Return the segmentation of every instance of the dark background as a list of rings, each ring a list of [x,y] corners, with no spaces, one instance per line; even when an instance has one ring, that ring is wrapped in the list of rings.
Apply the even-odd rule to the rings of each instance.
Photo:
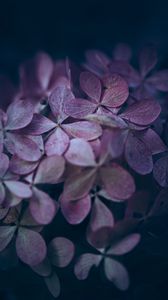
[[[162,63],[168,67],[168,5],[167,1],[120,1],[106,0],[52,1],[27,1],[7,0],[0,2],[0,73],[8,73],[14,78],[19,64],[27,58],[30,57],[39,50],[45,50],[55,58],[68,56],[78,62],[84,59],[84,51],[89,48],[98,48],[107,52],[111,53],[113,46],[118,42],[128,42],[133,48],[136,51],[147,43],[155,43],[162,56]],[[80,283],[73,277],[71,268],[61,274],[63,292],[60,300],[72,299],[123,300],[137,300],[141,299],[164,300],[168,299],[168,234],[166,230],[166,220],[162,219],[153,223],[150,228],[159,235],[159,239],[151,239],[146,242],[137,249],[134,254],[127,258],[125,262],[129,267],[131,274],[132,284],[130,290],[125,294],[118,292],[109,284],[94,271],[92,278],[85,282]],[[46,300],[51,299],[45,288],[34,274],[23,267],[20,271],[21,277],[15,268],[12,272],[0,272],[0,300]]]

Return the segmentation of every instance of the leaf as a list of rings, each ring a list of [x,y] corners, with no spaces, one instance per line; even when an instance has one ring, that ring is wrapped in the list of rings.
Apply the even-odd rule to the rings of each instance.
[[[48,252],[49,258],[51,262],[54,266],[60,267],[62,268],[68,266],[74,256],[75,250],[74,244],[68,239],[64,237],[55,237],[50,243],[48,247]]]
[[[101,179],[105,187],[105,189],[110,196],[117,201],[117,198],[119,201],[124,200],[125,200],[131,197],[135,190],[135,185],[133,177],[124,169],[120,166],[115,163],[108,167],[102,167],[100,171],[100,173]]]
[[[8,116],[7,122],[5,128],[8,130],[14,130],[23,128],[30,123],[33,117],[34,108],[31,102],[27,100],[18,100],[13,102],[8,106],[7,113],[7,118]]]
[[[77,200],[84,197],[89,193],[92,188],[96,178],[96,172],[93,168],[93,170],[83,170],[78,174],[79,173],[70,176],[70,177],[67,178],[64,184],[63,198],[67,199],[66,200],[66,201],[71,200]]]
[[[6,180],[4,183],[7,188],[8,188],[11,193],[18,197],[24,198],[28,198],[32,196],[32,191],[30,186],[29,185],[22,182],[11,180]]]
[[[128,86],[126,82],[122,77],[117,74],[112,74],[112,75],[105,78],[104,79],[104,84],[106,88],[102,98],[101,104],[108,107],[118,107],[122,105],[125,102],[129,95]]]
[[[138,125],[148,125],[152,123],[156,120],[159,115],[161,111],[161,107],[160,107],[159,103],[154,100],[150,99],[145,99],[147,100],[142,100],[131,105],[119,116],[130,122],[134,123]]]
[[[44,278],[44,280],[50,293],[51,293],[54,298],[57,298],[60,294],[61,287],[60,286],[60,281],[56,273],[54,273],[49,277]]]
[[[46,256],[46,245],[43,239],[39,233],[29,229],[20,227],[18,231],[18,234],[16,240],[16,249],[18,257],[26,264],[32,266],[40,264],[44,259]]]
[[[89,114],[91,114],[96,110],[97,106],[96,104],[88,100],[84,99],[80,99],[76,98],[76,99],[67,100],[65,103],[64,107],[65,113],[69,116],[73,116],[71,117],[79,119],[77,118],[83,118]]]
[[[75,265],[74,272],[77,279],[81,280],[85,280],[88,276],[90,271],[93,266],[98,267],[102,259],[101,255],[97,255],[89,253],[87,253],[82,255],[81,255],[78,260],[76,264]]]
[[[8,169],[9,165],[9,159],[7,155],[3,153],[0,153],[0,178],[2,178],[5,174]]]
[[[84,197],[74,201],[75,200],[71,201],[65,197],[61,197],[61,210],[64,216],[68,223],[76,225],[77,224],[79,224],[86,218],[90,211],[91,207],[91,200],[89,195],[88,195]]]
[[[63,128],[57,127],[54,132],[50,135],[45,144],[45,149],[47,157],[48,156],[56,155],[61,155],[65,152],[68,147],[69,143],[69,138],[67,134],[61,129]]]
[[[108,232],[109,235],[109,229],[113,228],[114,224],[114,218],[112,213],[109,209],[100,199],[96,197],[94,203],[92,207],[91,215],[87,231],[87,241],[94,247],[99,249],[107,246],[108,240],[108,236],[104,233]],[[100,233],[100,229],[104,229],[106,230],[102,230]]]
[[[95,122],[83,121],[78,121],[80,122],[76,122],[69,124],[63,124],[62,127],[70,136],[77,138],[82,138],[88,141],[91,140],[93,140],[101,136],[102,132],[102,128],[97,124],[93,123]]]
[[[167,155],[157,160],[154,165],[153,171],[153,175],[155,179],[160,185],[160,186],[165,187],[167,187],[168,185],[168,157]]]
[[[57,203],[53,201],[54,200],[50,198],[48,194],[34,187],[33,190],[33,196],[30,202],[29,208],[32,216],[38,224],[43,224],[45,225],[51,223],[51,222],[55,216],[57,209]]]
[[[142,76],[145,77],[155,66],[157,62],[157,55],[156,50],[155,48],[151,46],[148,46],[143,48],[140,54],[139,62],[140,66],[140,71]]]
[[[107,279],[111,281],[117,288],[123,291],[127,290],[129,286],[129,276],[127,271],[123,265],[117,261],[114,260],[110,258],[105,258],[104,263],[104,268]]]
[[[0,251],[3,251],[8,245],[11,241],[17,228],[15,227],[17,226],[0,226]]]
[[[58,179],[62,176],[63,172],[64,172],[65,162],[63,157],[58,155],[52,155],[54,156],[47,157],[42,160],[37,170],[34,181],[35,184],[40,183],[46,183],[53,184],[57,183]]]
[[[96,100],[96,102],[98,102],[100,101],[101,93],[101,83],[98,77],[97,78],[94,74],[85,71],[80,74],[80,84],[81,88],[86,94],[88,96],[92,99]]]
[[[136,233],[134,233],[125,237],[117,242],[108,249],[107,254],[114,255],[123,255],[129,252],[134,249],[139,242],[140,240],[140,235]]]
[[[126,142],[125,149],[125,157],[130,167],[138,173],[142,175],[143,175],[147,174],[151,172],[153,168],[152,154],[150,150],[146,144],[137,136],[133,135],[134,134],[129,134],[129,135]]]
[[[85,167],[94,166],[96,165],[94,154],[92,149],[89,143],[83,139],[81,138],[75,138],[71,140],[70,143],[69,147],[65,154],[65,157],[68,162],[72,164]]]

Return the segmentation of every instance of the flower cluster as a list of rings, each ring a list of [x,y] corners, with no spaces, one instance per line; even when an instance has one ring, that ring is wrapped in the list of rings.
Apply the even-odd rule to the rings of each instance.
[[[57,298],[60,293],[60,282],[56,272],[58,268],[66,267],[73,259],[75,276],[81,280],[88,278],[91,267],[98,267],[102,261],[106,278],[121,290],[126,290],[130,284],[127,269],[120,263],[120,256],[129,252],[140,242],[139,226],[149,217],[165,213],[167,208],[168,184],[167,119],[168,113],[166,99],[168,88],[168,70],[154,70],[157,63],[157,53],[153,47],[143,47],[139,57],[139,67],[138,71],[130,63],[132,54],[129,46],[120,44],[115,47],[112,58],[97,50],[91,50],[86,53],[86,62],[81,66],[77,66],[68,60],[53,61],[46,53],[38,53],[33,59],[26,62],[19,69],[20,80],[17,89],[8,80],[1,88],[0,133],[0,245],[1,256],[6,257],[6,269],[19,261],[26,264],[35,272],[42,277],[52,295]],[[62,215],[64,222],[76,226],[85,220],[86,228],[83,237],[93,249],[93,253],[83,253],[76,259],[75,250],[78,246],[75,240],[71,241],[66,237],[57,237],[57,228],[52,225],[58,214]],[[45,230],[49,225],[55,237],[49,242],[45,237]]]

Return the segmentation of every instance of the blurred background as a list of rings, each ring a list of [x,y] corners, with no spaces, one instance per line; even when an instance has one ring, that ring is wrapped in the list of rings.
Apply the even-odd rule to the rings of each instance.
[[[40,50],[46,51],[54,58],[58,58],[68,56],[76,62],[81,62],[84,58],[84,51],[91,48],[97,48],[110,54],[115,44],[119,42],[129,43],[136,52],[145,44],[151,43],[155,44],[161,56],[161,60],[164,67],[168,67],[168,1],[143,0],[139,1],[115,0],[68,0],[41,1],[15,0],[1,0],[0,5],[0,74],[6,73],[15,78],[19,64]],[[161,235],[160,239],[152,239],[151,243],[142,245],[136,253],[125,259],[131,273],[132,284],[130,290],[125,294],[118,292],[109,284],[94,271],[93,277],[85,282],[79,282],[74,278],[71,268],[61,274],[63,291],[60,300],[68,299],[79,300],[87,299],[120,300],[138,300],[142,299],[163,300],[168,300],[168,234],[166,233]],[[47,292],[42,283],[35,274],[26,268],[22,267],[19,274],[15,269],[9,272],[0,272],[0,300],[45,300],[52,299]],[[149,224],[156,233],[164,233],[166,224],[166,220],[160,220],[159,223]],[[65,230],[69,230],[69,226]]]

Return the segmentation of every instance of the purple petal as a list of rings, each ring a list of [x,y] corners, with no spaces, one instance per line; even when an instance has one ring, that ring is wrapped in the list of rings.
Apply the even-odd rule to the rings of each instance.
[[[5,195],[5,189],[2,183],[0,181],[0,204],[2,204],[5,198],[6,193]]]
[[[100,229],[105,228],[111,229],[114,225],[114,218],[112,213],[104,203],[98,198],[96,198],[93,205],[91,213],[91,217],[89,223],[87,231],[87,240],[93,247],[98,248],[102,248],[106,246],[107,238],[107,236],[103,234],[104,235],[100,234]],[[103,233],[105,232],[104,230]]]
[[[26,161],[30,161],[35,162],[33,161],[38,161],[41,156],[41,152],[38,145],[31,139],[25,136],[19,135],[21,134],[7,133],[5,143],[5,145],[10,153],[13,154],[17,154],[19,158],[20,158]]]
[[[51,262],[54,266],[61,267],[61,268],[64,267],[68,266],[74,256],[75,250],[74,244],[68,239],[63,237],[56,237],[58,238],[54,238],[50,243],[48,248],[48,252],[49,258]]]
[[[3,251],[8,245],[11,241],[17,228],[16,226],[0,226],[0,251]]]
[[[81,255],[78,260],[75,266],[74,270],[75,276],[76,274],[77,279],[81,280],[85,280],[88,276],[90,271],[93,266],[96,267],[98,267],[102,259],[101,255],[89,254],[91,253],[87,253],[82,255]]]
[[[136,191],[130,199],[128,200],[126,209],[125,213],[125,217],[128,218],[135,218],[139,220],[139,219],[144,218],[147,214],[151,205],[151,196],[148,191],[142,190],[143,191],[139,190],[141,191]]]
[[[16,174],[23,175],[29,174],[30,173],[35,170],[38,165],[38,162],[31,162],[25,161],[21,159],[16,155],[13,155],[12,159],[10,161],[10,171],[11,171]]]
[[[97,113],[98,114],[90,114],[86,116],[86,119],[94,122],[106,127],[115,128],[126,128],[128,127],[124,120],[118,116],[110,114],[110,115],[101,114]]]
[[[52,155],[54,156],[47,157],[42,160],[37,170],[36,175],[34,181],[35,184],[40,183],[44,183],[55,184],[62,175],[64,171],[65,163],[64,158],[58,155]]]
[[[46,256],[47,248],[46,250],[46,245],[43,239],[39,233],[29,229],[25,228],[19,228],[18,233],[16,240],[16,249],[18,257],[20,258],[22,262],[31,266],[37,265],[43,261]]]
[[[7,155],[3,153],[0,153],[0,178],[2,178],[4,176],[8,169],[9,165],[9,159]]]
[[[75,165],[82,166],[95,166],[96,163],[93,151],[89,143],[83,139],[77,138],[71,139],[69,147],[66,153],[65,152],[65,157],[68,162]]]
[[[115,286],[119,289],[123,291],[128,289],[129,285],[129,276],[127,271],[123,265],[117,261],[114,260],[110,258],[105,258],[104,263],[104,268],[106,276],[109,281],[113,282]]]
[[[101,83],[98,77],[97,77],[93,74],[89,72],[82,72],[80,75],[80,85],[82,89],[86,94],[88,96],[92,99],[96,100],[96,102],[98,102],[100,101],[101,93]]]
[[[9,210],[9,208],[0,208],[0,220],[3,220],[7,214]]]
[[[113,245],[108,249],[107,254],[114,255],[123,255],[129,252],[134,249],[139,242],[140,240],[140,235],[135,233],[133,234],[131,234],[122,239]]]
[[[89,50],[84,54],[86,54],[86,58],[89,66],[94,68],[92,69],[94,70],[96,68],[100,69],[102,71],[107,71],[107,67],[110,62],[110,60],[107,55],[100,51],[96,50]]]
[[[153,173],[155,180],[161,185],[159,186],[166,187],[168,186],[168,156],[165,156],[157,160],[155,164],[154,165]]]
[[[30,124],[25,128],[24,129],[24,134],[36,135],[40,135],[51,130],[52,129],[56,127],[56,124],[52,121],[46,117],[42,115],[38,114],[34,114],[33,118]]]
[[[11,193],[18,197],[24,198],[28,198],[32,196],[32,191],[29,185],[22,182],[11,180],[7,180],[4,182],[6,187],[8,188]]]
[[[50,275],[52,272],[52,268],[50,263],[47,257],[46,257],[44,261],[43,261],[39,264],[31,267],[34,272],[43,277],[45,277],[50,276]]]
[[[30,202],[29,208],[32,216],[38,224],[50,224],[53,219],[56,213],[56,205],[57,203],[52,200],[49,196],[49,195],[42,191],[34,187],[33,190],[33,196]]]
[[[51,273],[53,274],[49,277],[44,278],[44,280],[46,284],[49,291],[54,298],[57,298],[60,294],[61,289],[60,285],[60,281],[56,273]]]
[[[95,181],[96,175],[95,170],[84,170],[79,173],[70,176],[65,182],[64,187],[63,198],[67,199],[66,200],[66,201],[71,200],[77,200],[86,196],[87,196],[93,185]]]
[[[62,119],[64,119],[67,117],[64,111],[64,106],[65,102],[70,101],[75,98],[74,97],[74,96],[70,89],[69,89],[65,86],[59,86],[53,91],[49,99],[49,104],[52,112],[55,117],[61,116]]]
[[[87,115],[92,113],[96,110],[97,106],[96,104],[92,102],[85,99],[72,99],[65,102],[65,107],[64,105],[65,112],[68,116],[72,116],[74,118],[83,118]]]
[[[119,201],[124,200],[125,200],[131,197],[135,190],[135,185],[133,177],[124,169],[120,166],[114,163],[111,166],[107,167],[102,167],[100,173],[101,179],[104,184],[105,188],[105,189],[110,196],[117,201],[117,198]]]
[[[149,216],[162,216],[167,215],[168,211],[168,189],[166,188],[164,189],[162,189],[157,196],[149,213]]]
[[[155,48],[154,47],[150,47],[148,46],[143,48],[140,54],[139,62],[140,66],[140,71],[142,76],[145,77],[155,66],[157,62],[157,53]]]
[[[85,197],[78,200],[72,201],[67,200],[67,198],[65,197],[61,197],[61,210],[64,216],[68,223],[73,224],[79,224],[86,218],[90,211],[91,207],[91,200],[89,195],[87,196],[85,196]]]
[[[147,131],[146,130],[142,136],[142,139],[150,149],[150,150],[152,154],[153,155],[166,151],[167,149],[166,145],[164,144],[160,137],[155,131],[150,128]]]
[[[102,133],[102,129],[99,125],[92,122],[86,121],[80,121],[78,122],[77,122],[69,124],[63,124],[62,127],[69,135],[78,138],[82,138],[89,141],[89,140],[93,140],[99,137]]]
[[[116,129],[111,130],[111,131],[109,135],[110,141],[109,146],[109,150],[112,157],[114,159],[121,156],[123,154],[124,150],[125,143],[128,135],[128,131],[124,130]]]
[[[150,84],[152,84],[153,87],[158,90],[163,92],[167,92],[168,90],[168,70],[162,70],[160,71],[159,71],[154,74],[148,78],[146,82]]]
[[[159,103],[151,99],[145,99],[147,100],[140,101],[133,104],[126,109],[124,113],[123,113],[119,116],[130,122],[134,123],[138,125],[148,125],[155,121],[159,115],[161,111],[161,107],[160,107]]]
[[[7,121],[6,126],[5,126],[7,130],[14,130],[18,129],[23,128],[30,123],[33,117],[34,108],[31,102],[27,100],[18,100],[10,104],[10,105],[7,110],[7,114],[8,118]]]
[[[114,49],[113,52],[113,56],[115,60],[130,62],[128,61],[131,59],[132,53],[131,49],[127,44],[119,43],[121,44],[117,44]]]
[[[130,167],[138,173],[143,175],[147,174],[151,172],[153,168],[152,154],[150,150],[147,146],[141,139],[134,135],[130,133],[127,139],[126,145],[125,148],[125,157]]]
[[[61,155],[67,150],[69,143],[69,138],[67,134],[59,127],[57,127],[54,132],[50,135],[45,144],[45,149],[47,157],[48,156],[56,155]]]
[[[103,81],[106,88],[105,92],[104,92],[101,104],[108,107],[118,107],[122,105],[125,102],[129,95],[128,86],[126,82],[122,77],[117,74],[112,74],[111,76],[105,77]]]

